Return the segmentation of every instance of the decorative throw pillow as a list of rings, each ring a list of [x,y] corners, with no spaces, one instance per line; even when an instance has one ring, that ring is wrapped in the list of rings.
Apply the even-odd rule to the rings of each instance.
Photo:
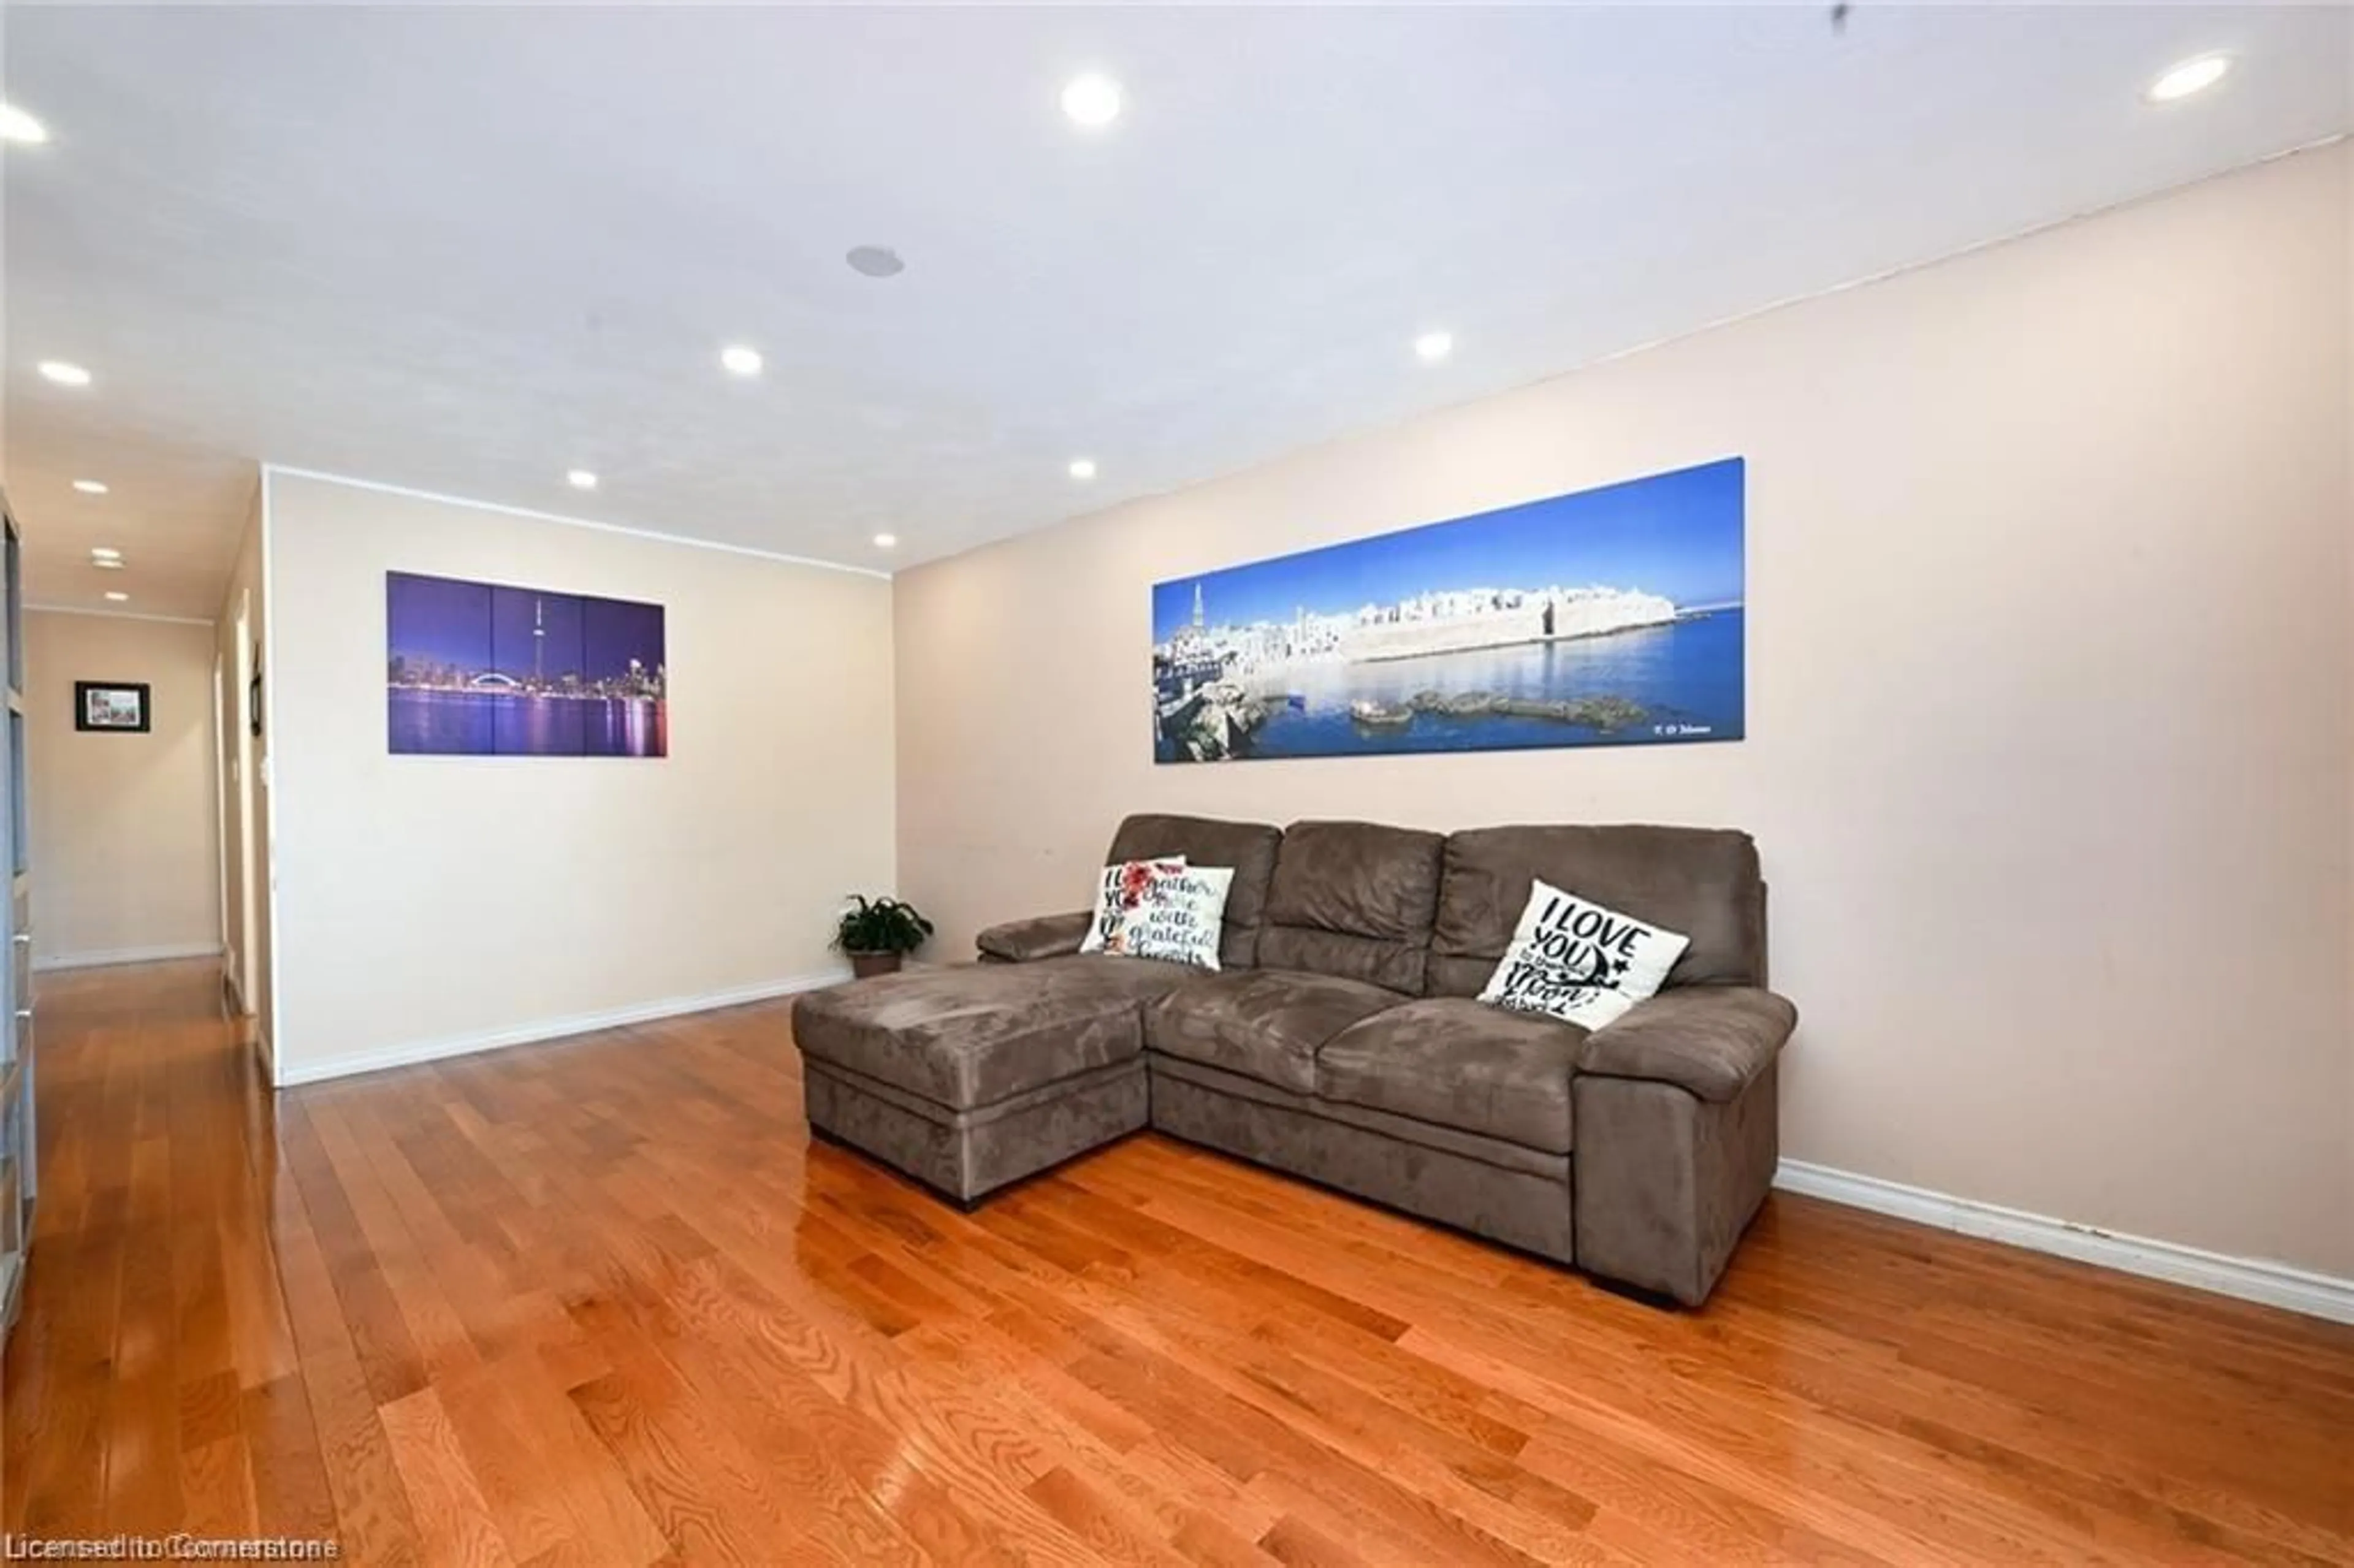
[[[1508,950],[1478,1000],[1520,1011],[1544,1013],[1591,1030],[1601,1029],[1657,991],[1689,943],[1688,937],[1665,930],[1536,880]]]
[[[1172,875],[1153,877],[1140,906],[1129,915],[1121,930],[1129,956],[1176,961],[1213,970],[1218,969],[1224,910],[1234,874],[1233,868],[1187,867]]]
[[[1095,916],[1079,950],[1083,953],[1127,951],[1121,938],[1123,925],[1144,900],[1155,879],[1182,874],[1187,865],[1184,856],[1181,855],[1144,861],[1130,861],[1106,866],[1100,877]]]

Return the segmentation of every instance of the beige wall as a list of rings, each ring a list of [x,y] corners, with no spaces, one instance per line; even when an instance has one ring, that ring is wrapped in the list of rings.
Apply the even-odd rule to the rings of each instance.
[[[278,1068],[281,1080],[458,1043],[518,1038],[605,1015],[783,985],[835,970],[826,943],[845,893],[893,885],[890,586],[886,580],[273,472],[268,476],[277,891]],[[385,708],[385,574],[391,569],[656,601],[667,608],[670,757],[658,760],[388,756]]]
[[[208,625],[33,609],[26,620],[27,726],[34,960],[39,968],[217,953],[220,942],[217,823],[212,679],[213,631]],[[149,683],[151,732],[111,734],[77,731],[73,689],[78,680]]]
[[[2340,144],[1546,383],[905,573],[896,581],[903,885],[958,947],[989,919],[1082,906],[1094,863],[1121,813],[1147,808],[1269,820],[1351,815],[1437,827],[1531,820],[1736,824],[1757,834],[1774,888],[1776,980],[1805,1014],[1783,1081],[1788,1157],[2144,1235],[2354,1276],[2354,1050],[2349,1050],[2349,151]],[[1146,694],[1149,586],[1178,576],[1735,454],[1748,458],[1748,740],[1712,746],[1154,767]]]

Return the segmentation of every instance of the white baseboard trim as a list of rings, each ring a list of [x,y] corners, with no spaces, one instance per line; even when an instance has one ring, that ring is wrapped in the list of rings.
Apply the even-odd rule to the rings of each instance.
[[[1800,1161],[1782,1160],[1774,1181],[1776,1188],[1930,1226],[2343,1323],[2354,1324],[2354,1281],[2270,1261],[2228,1255],[2164,1241],[2118,1234],[2031,1213]]]
[[[560,1038],[666,1018],[758,1001],[816,989],[850,979],[848,969],[782,978],[716,992],[673,998],[453,1037],[403,1044],[317,1062],[276,1063],[275,1085],[281,1088]]]
[[[220,957],[224,948],[217,942],[208,944],[186,944],[51,954],[37,957],[31,966],[36,972],[107,967],[169,960]]]

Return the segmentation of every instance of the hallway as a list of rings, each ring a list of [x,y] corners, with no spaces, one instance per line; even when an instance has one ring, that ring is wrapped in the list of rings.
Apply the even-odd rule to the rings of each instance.
[[[271,1105],[220,1005],[219,962],[212,959],[54,972],[40,980],[42,1189],[23,1318],[7,1349],[5,1526],[11,1531],[74,1536],[191,1529],[206,1534],[331,1533],[334,1518],[319,1478],[314,1428],[280,1282],[280,1248],[315,1249],[297,1192],[279,1182]]]

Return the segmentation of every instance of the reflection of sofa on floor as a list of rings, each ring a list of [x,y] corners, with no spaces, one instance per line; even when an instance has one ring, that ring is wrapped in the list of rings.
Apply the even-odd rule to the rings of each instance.
[[[1532,825],[1439,834],[1352,821],[1270,826],[1143,815],[1121,825],[1106,863],[1182,853],[1197,866],[1234,866],[1218,972],[1077,950],[1089,919],[1084,912],[1017,922],[981,934],[981,962],[850,983],[801,997],[793,1012],[811,1125],[963,1202],[1146,1126],[1695,1305],[1707,1296],[1766,1192],[1777,1159],[1775,1058],[1796,1022],[1790,1003],[1765,991],[1765,890],[1753,842],[1736,831]],[[1664,990],[1598,1032],[1474,1001],[1509,944],[1534,876],[1691,938]]]

